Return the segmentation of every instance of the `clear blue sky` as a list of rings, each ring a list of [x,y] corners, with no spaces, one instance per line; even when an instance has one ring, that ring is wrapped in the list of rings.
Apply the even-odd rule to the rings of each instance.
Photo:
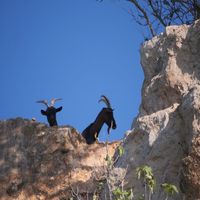
[[[130,129],[133,119],[137,116],[141,98],[141,88],[143,80],[143,72],[140,65],[140,59],[139,50],[143,37],[138,26],[127,12],[129,8],[129,4],[122,1],[113,1],[107,0],[101,3],[93,0],[5,0],[0,0],[0,89],[1,93],[0,104],[0,120],[18,117],[21,117],[30,119],[34,117],[41,122],[47,123],[46,118],[40,114],[40,110],[46,108],[41,104],[36,104],[35,101],[42,99],[49,99],[55,97],[60,97],[64,99],[56,103],[56,107],[63,106],[63,110],[57,115],[58,125],[72,125],[80,132],[90,124],[96,117],[99,111],[104,107],[104,103],[97,103],[102,93],[110,99],[117,125],[117,129],[111,132],[110,140],[116,140],[122,138],[126,130]],[[105,125],[100,134],[100,141],[105,140],[107,127]]]

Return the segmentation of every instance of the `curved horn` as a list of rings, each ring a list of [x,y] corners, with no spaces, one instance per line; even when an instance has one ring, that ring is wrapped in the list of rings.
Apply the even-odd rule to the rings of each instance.
[[[101,95],[101,99],[97,102],[99,102],[103,101],[107,106],[109,108],[111,108],[111,106],[110,102],[106,96],[105,95]]]
[[[62,100],[62,98],[55,98],[51,99],[51,101],[50,106],[54,106],[55,102],[59,100]]]
[[[50,107],[48,105],[48,101],[46,100],[38,100],[40,101],[36,101],[36,103],[42,103],[48,107]]]

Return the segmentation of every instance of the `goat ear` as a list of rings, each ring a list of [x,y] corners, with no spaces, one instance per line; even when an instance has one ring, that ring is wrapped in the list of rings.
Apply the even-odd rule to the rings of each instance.
[[[43,115],[47,115],[46,112],[47,111],[41,110],[41,114]]]
[[[56,112],[58,112],[62,110],[62,106],[58,108],[57,107]]]

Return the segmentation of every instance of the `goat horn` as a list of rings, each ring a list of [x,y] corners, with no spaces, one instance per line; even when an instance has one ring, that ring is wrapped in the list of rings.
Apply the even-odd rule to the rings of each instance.
[[[97,102],[99,102],[103,101],[107,106],[109,108],[111,108],[111,106],[110,102],[106,96],[105,95],[101,95],[101,99]]]
[[[50,106],[54,106],[55,102],[59,100],[62,100],[62,98],[55,98],[51,99],[51,101]]]
[[[36,101],[36,103],[42,103],[46,105],[48,108],[49,106],[48,105],[48,101],[46,100],[38,100],[40,101]]]

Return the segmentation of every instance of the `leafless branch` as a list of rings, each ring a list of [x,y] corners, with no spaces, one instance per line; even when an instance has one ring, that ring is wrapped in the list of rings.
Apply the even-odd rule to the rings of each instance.
[[[77,200],[82,200],[80,196],[79,195],[79,190],[77,186],[76,191],[74,190],[72,186],[70,186],[72,196],[75,197],[76,197]]]
[[[137,1],[138,0],[127,0],[130,2],[135,5],[136,8],[140,11],[144,18],[145,19],[150,31],[152,36],[155,36],[155,32],[153,28],[147,13],[146,12]]]
[[[172,25],[187,24],[191,24],[196,20],[200,18],[200,0],[124,0],[128,2],[133,6],[129,12],[133,18],[139,25],[148,27],[149,31],[153,37],[154,35],[155,37],[156,31],[160,29],[160,27],[164,27],[174,24]]]

